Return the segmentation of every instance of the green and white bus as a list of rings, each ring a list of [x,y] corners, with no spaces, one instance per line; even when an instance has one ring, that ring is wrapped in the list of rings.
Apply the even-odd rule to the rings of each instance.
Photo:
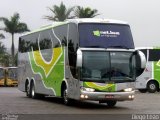
[[[18,84],[19,90],[24,91],[28,97],[36,98],[40,95],[49,95],[57,97],[62,97],[65,104],[69,104],[71,100],[93,100],[106,103],[110,106],[114,106],[117,101],[134,100],[134,90],[136,77],[140,75],[143,71],[145,66],[145,57],[143,53],[135,50],[134,44],[131,33],[130,26],[125,22],[120,21],[116,20],[102,19],[72,19],[64,22],[57,22],[53,24],[39,29],[29,33],[19,38],[18,70]]]
[[[136,88],[140,90],[139,91],[143,93],[147,92],[147,91],[151,93],[155,93],[155,92],[160,90],[160,47],[142,47],[144,48],[140,47],[142,48],[136,48],[141,51],[145,54],[145,55],[147,59],[146,69],[144,71],[142,75],[140,75],[136,81]]]

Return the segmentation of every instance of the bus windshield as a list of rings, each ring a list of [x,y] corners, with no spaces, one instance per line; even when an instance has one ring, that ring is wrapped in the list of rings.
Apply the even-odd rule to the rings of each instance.
[[[111,81],[123,82],[130,81],[134,81],[135,79],[135,75],[133,74],[135,65],[135,58],[132,58],[132,52],[118,52],[120,51],[114,52],[100,52],[84,51],[83,54],[83,59],[81,73],[81,80],[84,81],[104,82]]]
[[[9,68],[8,71],[8,78],[17,79],[17,69],[15,68]]]
[[[131,31],[129,25],[115,24],[91,23],[83,23],[79,24],[79,31],[80,47],[91,47],[108,48],[121,48],[134,49],[134,45],[132,36]]]

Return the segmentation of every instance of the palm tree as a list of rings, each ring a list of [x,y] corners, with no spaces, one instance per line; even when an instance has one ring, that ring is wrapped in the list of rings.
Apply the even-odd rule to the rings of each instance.
[[[61,2],[60,6],[54,5],[55,6],[51,6],[53,7],[48,9],[54,14],[50,16],[45,16],[45,20],[46,19],[53,21],[65,21],[63,20],[74,18],[74,16],[71,16],[71,12],[73,11],[74,7],[69,8],[67,9],[65,5],[64,6],[63,2]]]
[[[6,32],[10,33],[12,36],[12,41],[11,52],[13,58],[14,56],[14,34],[17,33],[22,33],[26,31],[30,31],[29,30],[26,24],[27,23],[23,23],[19,21],[20,17],[18,13],[16,13],[9,19],[4,17],[0,17],[0,20],[2,20],[5,26],[6,27],[0,29],[3,30]]]
[[[92,18],[101,14],[98,14],[98,10],[94,9],[92,11],[92,9],[88,7],[84,8],[84,7],[77,6],[75,9],[74,14],[77,18]]]
[[[0,39],[4,39],[5,37],[1,32],[0,35]]]

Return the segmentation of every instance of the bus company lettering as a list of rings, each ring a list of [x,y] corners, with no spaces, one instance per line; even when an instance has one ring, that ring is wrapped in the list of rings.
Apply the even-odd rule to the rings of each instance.
[[[93,35],[98,37],[103,36],[110,37],[114,37],[115,35],[115,37],[121,34],[120,33],[120,32],[107,31],[103,31],[98,30],[94,31],[93,30]]]

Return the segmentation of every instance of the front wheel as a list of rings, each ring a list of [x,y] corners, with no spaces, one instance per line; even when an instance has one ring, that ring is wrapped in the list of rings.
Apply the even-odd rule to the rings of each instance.
[[[156,82],[152,81],[150,82],[149,82],[147,86],[148,92],[153,93],[155,93],[158,89]]]
[[[66,105],[70,105],[70,99],[68,97],[68,92],[66,87],[63,91],[63,97],[62,95],[63,99],[63,103]]]
[[[109,107],[114,107],[116,105],[117,101],[108,101],[106,102],[108,106]]]

